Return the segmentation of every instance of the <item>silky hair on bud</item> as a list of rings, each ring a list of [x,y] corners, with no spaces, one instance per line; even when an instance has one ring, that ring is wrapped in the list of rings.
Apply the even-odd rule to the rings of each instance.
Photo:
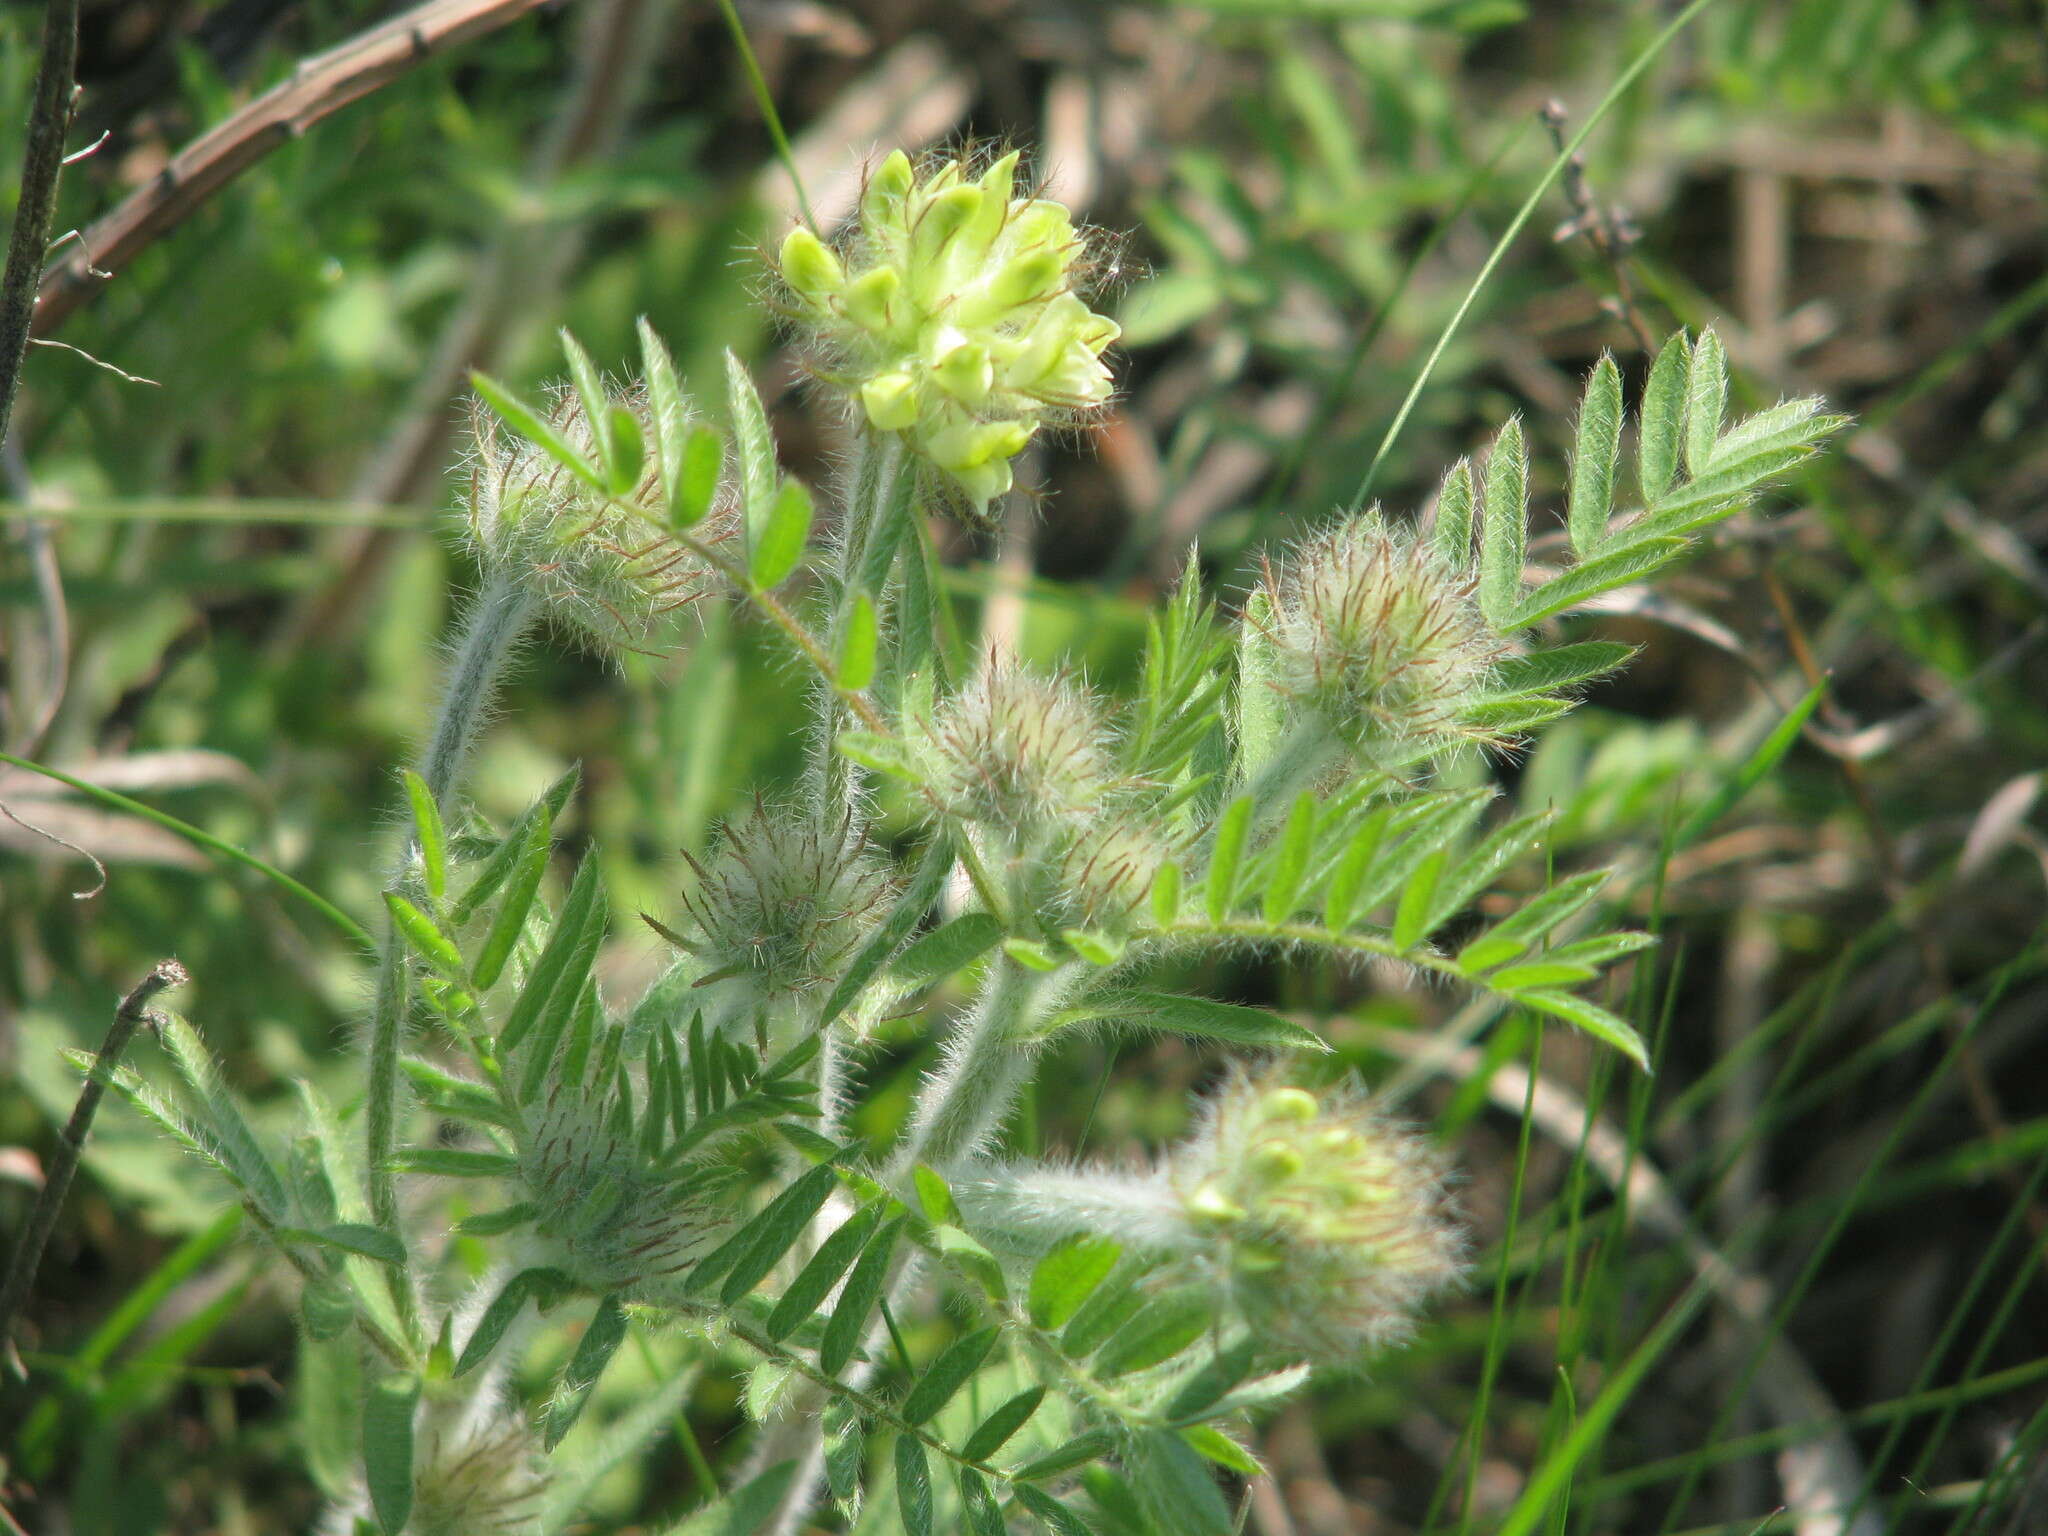
[[[1021,844],[1054,824],[1070,826],[1093,815],[1116,780],[1099,703],[1085,687],[1062,675],[1040,673],[1007,657],[994,656],[966,682],[935,706],[916,732],[915,746],[923,759],[927,778],[946,813],[997,832]]]
[[[1431,752],[1465,744],[1496,745],[1498,737],[1471,719],[1471,706],[1484,695],[1507,649],[1479,609],[1470,578],[1446,566],[1432,545],[1373,510],[1325,527],[1298,543],[1264,578],[1264,626],[1274,654],[1273,684],[1295,708],[1321,719],[1365,758],[1395,767]]]
[[[602,650],[645,648],[663,618],[718,588],[720,579],[704,561],[672,536],[665,526],[658,454],[644,450],[639,480],[623,495],[610,498],[552,457],[544,448],[506,427],[482,401],[471,401],[470,444],[463,466],[466,540],[485,570],[512,574],[534,592],[554,619]],[[558,435],[586,458],[595,458],[595,437],[579,391],[559,382],[549,389],[542,416]],[[607,408],[631,420],[644,445],[657,440],[652,408],[645,389],[631,384],[607,390]],[[716,544],[731,537],[735,515],[731,491],[721,486],[709,517],[695,530],[699,541]]]

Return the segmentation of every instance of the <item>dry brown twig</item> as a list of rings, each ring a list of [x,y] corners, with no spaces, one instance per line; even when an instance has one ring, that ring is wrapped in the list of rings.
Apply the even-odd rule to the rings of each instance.
[[[33,319],[33,335],[48,336],[96,290],[108,272],[117,272],[138,252],[178,224],[245,169],[327,117],[396,80],[436,53],[497,29],[540,5],[544,0],[430,0],[330,50],[300,61],[283,81],[186,146],[164,168],[109,213],[87,228],[66,255],[43,275]]]
[[[159,993],[186,983],[186,971],[175,959],[162,960],[123,998],[66,1125],[62,1130],[37,1201],[18,1238],[0,1293],[0,1346],[18,1374],[24,1374],[14,1360],[11,1339],[12,1325],[27,1295],[79,1161],[91,1124],[112,1073],[137,1028],[156,1019],[149,1006]]]

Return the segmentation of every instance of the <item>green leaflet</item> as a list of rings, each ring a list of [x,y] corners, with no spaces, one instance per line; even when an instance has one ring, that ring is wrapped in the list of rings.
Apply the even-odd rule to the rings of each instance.
[[[558,1445],[580,1416],[600,1376],[626,1335],[627,1323],[622,1301],[616,1295],[604,1297],[586,1328],[542,1416],[542,1442],[549,1450]]]
[[[998,1339],[998,1330],[991,1326],[956,1340],[944,1350],[911,1387],[899,1410],[900,1417],[911,1426],[921,1425],[939,1411],[981,1366]]]
[[[381,1379],[363,1399],[362,1448],[365,1478],[379,1524],[389,1536],[402,1531],[410,1517],[413,1499],[414,1419],[420,1393],[420,1379],[410,1374],[395,1374]]]
[[[820,1368],[834,1377],[843,1371],[859,1348],[868,1319],[876,1307],[885,1284],[895,1243],[906,1219],[899,1217],[882,1230],[865,1248],[849,1276],[825,1328],[819,1354]]]
[[[1027,1293],[1027,1310],[1034,1324],[1045,1331],[1061,1329],[1114,1268],[1123,1251],[1115,1241],[1103,1236],[1077,1235],[1059,1242],[1034,1267]]]
[[[1041,1385],[1028,1388],[1014,1395],[986,1417],[961,1448],[961,1456],[968,1461],[985,1461],[999,1450],[1033,1415],[1046,1394],[1046,1388]]]

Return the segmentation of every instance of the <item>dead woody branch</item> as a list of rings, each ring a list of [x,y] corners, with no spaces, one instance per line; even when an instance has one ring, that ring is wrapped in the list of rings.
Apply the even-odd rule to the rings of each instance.
[[[43,276],[32,332],[39,338],[53,333],[105,280],[250,166],[332,114],[396,80],[435,54],[501,27],[543,4],[543,0],[430,0],[326,52],[301,61],[282,82],[185,147],[159,172],[106,216],[95,222]]]

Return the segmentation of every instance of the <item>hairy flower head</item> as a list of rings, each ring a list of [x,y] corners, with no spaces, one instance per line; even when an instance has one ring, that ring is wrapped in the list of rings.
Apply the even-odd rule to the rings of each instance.
[[[1120,332],[1115,322],[1091,310],[1081,291],[1090,267],[1087,244],[1065,207],[1017,186],[1018,153],[1007,154],[977,173],[966,159],[947,159],[922,176],[899,150],[874,170],[864,192],[855,228],[836,250],[804,226],[791,231],[780,249],[778,266],[788,303],[820,339],[824,377],[846,390],[861,417],[876,431],[899,433],[977,510],[1007,491],[1012,483],[1011,462],[1043,423],[1074,422],[1109,399],[1112,383],[1100,356]]]
[[[757,991],[763,1000],[804,994],[835,981],[887,912],[896,887],[888,866],[874,851],[850,811],[829,819],[803,807],[758,801],[749,814],[725,822],[707,860],[689,859],[698,882],[683,898],[687,921],[675,936],[706,964],[706,980],[736,978]]]
[[[532,1208],[545,1262],[570,1276],[582,1288],[600,1294],[658,1288],[697,1260],[728,1233],[738,1213],[734,1169],[709,1163],[674,1163],[647,1149],[634,1111],[635,1096],[615,1053],[592,1064],[558,1069],[523,1130],[518,1149],[519,1177]],[[658,1115],[662,1110],[641,1094],[642,1115]]]
[[[1427,1142],[1389,1126],[1355,1093],[1317,1093],[1238,1075],[1212,1101],[1196,1134],[1169,1157],[1163,1173],[1201,1262],[1255,1334],[1284,1350],[1344,1360],[1378,1350],[1408,1334],[1419,1307],[1455,1281],[1461,1270],[1464,1236],[1447,1208],[1444,1163]]]
[[[647,449],[639,481],[623,496],[608,497],[527,438],[505,427],[482,401],[472,401],[464,515],[469,543],[485,569],[511,572],[536,592],[555,616],[601,645],[641,646],[662,616],[691,602],[716,585],[711,570],[666,531],[658,455]],[[550,427],[586,459],[595,459],[595,439],[581,396],[572,385],[553,385],[540,412]],[[611,388],[607,402],[616,433],[629,417],[643,445],[655,442],[653,412],[644,388]],[[733,513],[730,495],[722,490],[709,518],[699,526],[697,537],[714,542],[729,536]]]
[[[1044,905],[1052,926],[1080,928],[1113,934],[1124,934],[1134,913],[1146,902],[1161,868],[1174,854],[1166,837],[1132,809],[1115,809],[1082,826],[1065,844],[1056,860],[1046,861],[1051,885]]]
[[[914,734],[914,746],[923,760],[926,777],[948,814],[989,827],[1017,841],[1026,841],[1050,823],[1063,823],[1094,815],[1115,779],[1099,704],[1091,693],[1068,678],[1039,672],[999,655],[938,704]]]
[[[539,1440],[524,1419],[503,1414],[471,1432],[456,1434],[428,1433],[414,1462],[414,1505],[406,1528],[417,1536],[521,1536],[539,1529],[550,1481]]]
[[[1447,567],[1431,545],[1383,519],[1375,510],[1332,525],[1306,539],[1265,579],[1262,623],[1273,650],[1274,684],[1296,706],[1318,715],[1366,757],[1395,765],[1461,742],[1490,742],[1493,734],[1470,720],[1470,705],[1485,692],[1505,648],[1475,602],[1471,579]]]

